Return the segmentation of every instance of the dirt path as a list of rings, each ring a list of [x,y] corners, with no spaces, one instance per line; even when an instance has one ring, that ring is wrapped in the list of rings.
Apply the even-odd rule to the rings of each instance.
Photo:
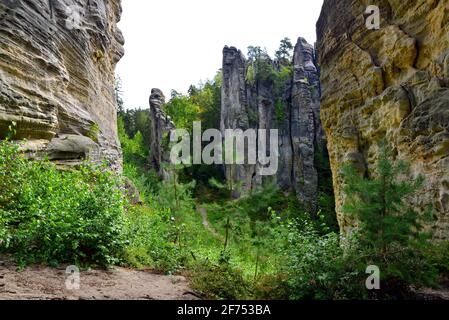
[[[0,258],[0,300],[24,300],[28,299],[39,300],[152,300],[193,300],[197,299],[189,287],[186,278],[179,276],[164,276],[145,271],[140,271],[116,267],[108,271],[98,270],[80,271],[79,290],[67,290],[66,281],[71,275],[66,273],[66,268],[52,268],[37,266],[29,267],[18,273],[13,263]]]
[[[211,227],[207,217],[207,212],[205,208],[201,207],[199,207],[198,210],[202,217],[202,223],[205,228],[216,238],[222,240],[223,240],[221,235],[212,227]]]

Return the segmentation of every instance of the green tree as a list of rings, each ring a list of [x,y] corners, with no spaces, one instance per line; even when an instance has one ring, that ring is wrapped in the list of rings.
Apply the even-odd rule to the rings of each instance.
[[[201,108],[201,107],[196,104],[192,102],[189,96],[183,95],[173,90],[171,100],[164,106],[164,110],[172,119],[176,125],[177,128],[182,128],[190,131],[191,133],[193,126],[193,122],[198,120]]]
[[[286,37],[280,42],[280,44],[279,48],[275,53],[275,57],[281,64],[286,65],[290,65],[291,63],[292,56],[293,46],[290,39]]]
[[[117,111],[119,115],[122,115],[124,112],[124,106],[123,95],[122,82],[121,78],[117,74],[115,81],[115,90],[114,90],[116,102],[117,104]]]
[[[357,225],[357,241],[362,251],[367,255],[366,262],[381,267],[384,280],[393,279],[399,279],[411,283],[421,280],[428,281],[433,276],[422,255],[422,250],[430,245],[428,241],[429,235],[423,231],[422,223],[431,217],[431,207],[425,212],[419,212],[409,201],[423,186],[424,178],[420,176],[413,178],[410,173],[409,166],[405,161],[392,161],[392,150],[384,141],[379,144],[380,151],[376,173],[371,177],[365,177],[359,174],[353,166],[347,164],[343,170],[346,184],[344,190],[347,196],[342,210],[355,220]]]

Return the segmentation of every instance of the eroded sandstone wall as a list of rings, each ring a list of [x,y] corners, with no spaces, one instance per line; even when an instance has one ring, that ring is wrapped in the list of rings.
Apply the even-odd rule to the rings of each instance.
[[[319,69],[316,63],[314,47],[306,42],[304,38],[299,38],[293,54],[293,72],[291,78],[286,80],[281,89],[281,93],[275,93],[274,83],[270,80],[257,80],[253,82],[249,81],[247,76],[249,63],[240,50],[233,47],[225,47],[223,51],[223,73],[221,119],[221,129],[224,135],[224,129],[278,129],[279,135],[279,167],[275,176],[262,176],[259,171],[262,166],[259,162],[255,165],[226,165],[226,178],[240,184],[243,192],[254,189],[262,185],[264,180],[274,180],[282,189],[295,191],[300,201],[313,213],[316,208],[316,203],[318,183],[317,171],[314,163],[316,153],[322,150],[325,143],[320,121],[319,107],[320,95]],[[239,196],[241,192],[236,192],[235,196]],[[273,67],[278,68],[274,62]]]
[[[361,173],[373,176],[378,155],[378,142],[385,137],[394,148],[397,158],[410,162],[413,175],[423,174],[426,180],[424,189],[412,201],[414,205],[423,208],[428,204],[433,205],[437,221],[433,226],[437,238],[449,238],[449,0],[325,0],[321,15],[317,24],[319,63],[321,67],[321,84],[322,88],[321,117],[327,136],[335,189],[338,219],[343,232],[348,232],[353,224],[350,218],[344,215],[341,208],[345,196],[342,191],[342,179],[340,169],[347,160],[357,166]],[[380,30],[368,30],[364,20],[369,16],[364,14],[368,5],[377,5],[380,9]]]
[[[121,164],[121,152],[117,135],[116,104],[114,90],[114,67],[123,54],[123,37],[117,26],[121,13],[120,0],[40,0],[24,1],[0,0],[0,138],[4,138],[12,121],[17,123],[17,139],[27,139],[24,147],[32,157],[39,157],[45,154],[52,160],[65,164],[74,164],[86,157],[90,157],[95,161],[108,160],[111,166],[120,170]]]

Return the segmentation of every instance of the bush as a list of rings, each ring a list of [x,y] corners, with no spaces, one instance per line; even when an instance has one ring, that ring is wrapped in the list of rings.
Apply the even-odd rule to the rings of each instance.
[[[172,218],[170,209],[155,211],[147,207],[133,207],[128,214],[128,223],[126,233],[127,239],[129,239],[129,243],[124,252],[124,257],[125,264],[138,268],[149,267],[157,271],[170,273],[178,270],[185,263],[185,254],[178,240],[178,230]]]
[[[216,299],[235,300],[244,299],[248,297],[249,288],[243,277],[242,271],[232,266],[229,262],[221,261],[216,265],[208,260],[199,263],[195,264],[190,272],[191,284],[193,288],[208,298]]]
[[[254,285],[253,291],[253,295],[256,299],[269,300],[288,300],[292,294],[290,288],[288,281],[289,279],[289,273],[278,273],[273,275],[271,274],[261,276],[258,280]]]
[[[284,253],[287,257],[287,264],[286,269],[289,274],[288,284],[290,289],[290,299],[334,299],[357,298],[363,297],[365,290],[363,279],[363,270],[358,267],[357,263],[358,259],[353,259],[351,251],[345,251],[340,245],[340,238],[337,234],[333,233],[321,236],[311,226],[301,230],[293,221],[288,225],[289,231],[289,241],[285,249]]]
[[[117,262],[116,258],[126,243],[122,233],[125,224],[124,211],[125,200],[120,186],[122,182],[105,168],[86,164],[75,170],[61,171],[47,161],[28,161],[19,151],[18,146],[7,141],[1,141],[0,146],[0,239],[1,251],[14,253],[21,266],[38,261],[55,265],[64,262],[79,264],[92,264],[104,266]]]
[[[442,242],[436,243],[426,248],[425,253],[425,258],[433,268],[435,268],[439,272],[441,276],[446,278],[446,280],[449,280],[449,241],[444,241]]]

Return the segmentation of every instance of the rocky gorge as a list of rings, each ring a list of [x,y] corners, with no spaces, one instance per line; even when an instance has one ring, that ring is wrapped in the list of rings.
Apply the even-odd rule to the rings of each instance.
[[[422,210],[429,204],[434,207],[436,222],[430,226],[438,239],[449,238],[449,220],[449,2],[443,0],[415,1],[378,0],[369,2],[357,0],[325,0],[317,26],[317,44],[313,46],[300,37],[294,49],[290,72],[283,78],[259,78],[249,75],[253,63],[234,47],[225,47],[223,52],[220,129],[279,129],[279,170],[275,177],[263,177],[259,173],[262,164],[225,166],[226,180],[242,184],[242,192],[253,190],[267,180],[272,180],[284,190],[293,191],[309,211],[316,211],[319,180],[315,158],[329,153],[336,199],[336,211],[342,233],[349,233],[355,224],[341,209],[345,199],[341,169],[345,162],[353,163],[362,175],[369,177],[376,176],[375,164],[379,154],[378,142],[385,137],[394,149],[396,159],[409,161],[414,176],[421,174],[425,177],[425,189],[411,201]],[[25,1],[1,0],[0,8],[0,138],[6,138],[10,124],[15,123],[16,139],[22,141],[22,149],[32,158],[47,157],[58,164],[75,165],[87,157],[98,163],[106,159],[110,166],[119,171],[122,165],[120,145],[117,134],[117,110],[114,92],[114,69],[123,54],[124,39],[117,26],[121,13],[120,0],[78,0],[50,1],[45,0]],[[177,125],[163,113],[164,96],[160,90],[153,90],[150,99],[150,163],[163,176],[162,163],[168,161],[162,146],[162,138]],[[369,4],[380,7],[380,28],[373,30],[366,27],[366,9]],[[269,60],[272,68],[279,73],[283,67]]]

